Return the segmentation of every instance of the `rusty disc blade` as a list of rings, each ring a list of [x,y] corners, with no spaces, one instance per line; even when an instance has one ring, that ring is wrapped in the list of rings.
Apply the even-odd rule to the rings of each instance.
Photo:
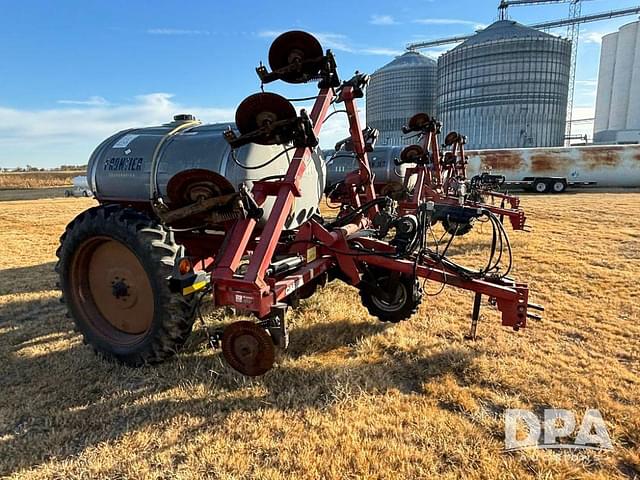
[[[243,100],[236,110],[235,119],[236,125],[241,134],[247,134],[274,123],[283,120],[292,119],[296,117],[296,112],[294,106],[285,98],[277,94],[269,92],[264,92],[251,95]],[[269,138],[265,138],[263,142],[268,142]],[[259,138],[255,143],[262,143]]]
[[[423,129],[429,123],[430,119],[429,115],[425,113],[419,113],[412,116],[409,120],[408,125],[411,130],[415,131],[419,131]]]
[[[453,131],[447,134],[444,140],[445,145],[448,146],[452,145],[456,142],[457,142],[459,138],[459,134],[457,132]]]
[[[167,196],[173,208],[189,205],[200,200],[228,194],[234,192],[234,188],[228,180],[218,173],[204,169],[189,169],[172,176],[167,185]]]
[[[259,376],[271,369],[275,360],[275,348],[271,338],[264,328],[250,321],[239,321],[232,324],[225,328],[222,338],[222,351],[225,359],[231,367],[243,374],[249,376]]]
[[[416,162],[419,158],[423,156],[425,152],[421,146],[417,145],[410,145],[403,148],[401,152],[400,157],[403,162]]]
[[[289,83],[302,83],[319,74],[320,66],[319,62],[308,61],[323,57],[323,51],[322,47],[316,38],[307,32],[301,31],[289,31],[282,34],[275,39],[272,44],[269,51],[269,64],[272,70],[280,70],[293,64],[298,63],[302,64],[300,70],[281,75],[282,80]]]

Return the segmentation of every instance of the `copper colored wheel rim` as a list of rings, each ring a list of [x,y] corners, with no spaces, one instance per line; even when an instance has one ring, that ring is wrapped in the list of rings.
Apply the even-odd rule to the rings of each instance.
[[[154,301],[153,290],[147,273],[139,259],[132,250],[119,241],[109,237],[91,237],[80,245],[71,261],[71,293],[75,314],[80,316],[85,323],[91,326],[93,331],[111,343],[123,346],[138,342],[151,327],[154,314]]]

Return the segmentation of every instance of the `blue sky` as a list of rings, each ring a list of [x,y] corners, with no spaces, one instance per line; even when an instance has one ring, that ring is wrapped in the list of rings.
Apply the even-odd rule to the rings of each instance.
[[[167,122],[174,113],[189,112],[208,122],[232,120],[237,103],[260,87],[253,68],[267,56],[269,46],[276,33],[290,29],[302,29],[315,33],[325,47],[334,49],[342,77],[348,77],[356,70],[371,72],[393,59],[408,42],[469,33],[496,20],[498,0],[468,0],[447,2],[420,0],[402,3],[376,0],[366,2],[234,1],[71,1],[0,0],[0,167],[32,165],[48,167],[64,164],[83,164],[100,140],[119,129]],[[574,118],[592,117],[601,37],[636,18],[628,17],[583,25],[579,48]],[[525,24],[568,16],[568,4],[510,8],[510,17]],[[583,3],[583,14],[633,6],[638,2],[623,0],[594,0]],[[324,146],[347,134],[337,115],[321,139]],[[274,83],[268,89],[299,97],[313,92],[313,85],[293,87]],[[436,57],[443,49],[422,52]],[[567,29],[557,29],[551,32],[564,35]],[[579,127],[590,134],[591,125]]]

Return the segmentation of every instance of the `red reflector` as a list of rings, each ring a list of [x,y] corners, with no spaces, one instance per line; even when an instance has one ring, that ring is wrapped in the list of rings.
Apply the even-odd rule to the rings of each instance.
[[[179,274],[184,275],[188,273],[192,270],[192,265],[190,260],[186,258],[184,258],[180,260],[179,265]]]

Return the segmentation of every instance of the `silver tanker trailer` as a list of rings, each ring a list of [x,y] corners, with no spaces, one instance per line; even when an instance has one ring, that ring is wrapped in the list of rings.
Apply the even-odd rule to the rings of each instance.
[[[254,181],[262,179],[275,179],[285,173],[293,152],[288,152],[283,146],[251,144],[241,147],[234,153],[223,135],[229,124],[200,124],[190,115],[177,115],[172,122],[159,126],[132,129],[118,132],[99,145],[90,157],[87,174],[90,189],[101,203],[129,204],[138,207],[150,206],[155,198],[159,198],[171,208],[179,208],[202,199],[231,194],[243,184],[250,190]],[[310,158],[300,186],[306,195],[298,198],[285,226],[293,229],[318,212],[318,207],[326,181],[326,171],[321,151],[318,147]],[[262,222],[268,217],[273,203],[273,197],[269,197],[262,206],[263,211]]]
[[[468,163],[468,175],[472,176],[489,170],[493,173],[505,176],[507,186],[517,186],[540,193],[552,192],[561,193],[569,186],[597,185],[599,187],[640,187],[640,145],[591,145],[574,147],[503,149],[467,151]]]
[[[559,193],[564,192],[567,187],[590,186],[617,188],[640,187],[640,145],[595,145],[571,147],[476,150],[466,151],[468,162],[467,178],[488,171],[506,177],[505,187],[518,187],[540,193],[552,192]],[[369,156],[375,175],[375,182],[378,190],[388,184],[396,185],[402,183],[407,165],[396,167],[392,159],[399,157],[402,146],[379,146]],[[346,173],[357,168],[356,162],[350,155],[339,152],[327,166],[327,189],[343,178]],[[333,150],[324,151],[327,161],[334,154]]]

